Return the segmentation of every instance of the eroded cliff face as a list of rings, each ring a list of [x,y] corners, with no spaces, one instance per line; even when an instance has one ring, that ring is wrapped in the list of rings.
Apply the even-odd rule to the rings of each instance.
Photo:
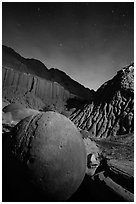
[[[33,75],[35,77],[30,77],[30,82],[28,86],[29,87],[31,83],[35,85],[36,84],[38,85],[33,87],[36,89],[36,97],[39,91],[39,96],[42,92],[42,98],[43,96],[43,92],[45,88],[45,93],[48,93],[47,95],[45,94],[46,100],[52,101],[49,99],[52,97],[54,101],[55,94],[61,98],[68,98],[68,95],[74,95],[78,97],[76,98],[81,98],[87,100],[91,100],[95,92],[94,90],[91,90],[87,88],[70,78],[67,74],[62,71],[58,69],[53,68],[49,69],[41,62],[39,60],[33,59],[28,59],[24,58],[17,53],[12,49],[3,45],[2,48],[2,63],[3,67],[8,69],[12,69],[12,71],[16,71],[20,73],[19,78],[20,76],[22,81],[25,76],[24,73]],[[41,78],[41,80],[37,80],[37,76]],[[45,87],[43,87],[39,89],[39,86],[40,88],[42,84]],[[50,94],[49,93],[50,89],[51,90],[52,90]],[[16,78],[15,81],[19,77],[14,77]],[[11,74],[14,75],[15,72]],[[22,72],[23,74],[21,78],[21,76]],[[60,91],[59,89],[58,87],[60,87]],[[26,80],[25,83],[27,83]],[[13,77],[12,75],[11,78]],[[8,83],[7,81],[6,84]]]
[[[71,120],[81,129],[89,131],[90,135],[91,136],[99,138],[106,138],[108,137],[117,135],[130,133],[134,131],[134,64],[132,64],[128,66],[119,71],[115,77],[109,81],[105,83],[97,90],[96,95],[93,102],[91,104],[87,104],[85,105],[77,111],[74,112],[70,117]]]
[[[72,94],[63,87],[56,82],[54,82],[37,77],[31,74],[30,74],[19,72],[13,69],[3,67],[2,72],[2,82],[3,94],[2,92],[3,98],[4,98],[11,102],[20,102],[25,105],[29,107],[38,109],[49,106],[55,106],[56,110],[57,108],[59,109],[63,108],[64,105],[67,99],[76,97]]]

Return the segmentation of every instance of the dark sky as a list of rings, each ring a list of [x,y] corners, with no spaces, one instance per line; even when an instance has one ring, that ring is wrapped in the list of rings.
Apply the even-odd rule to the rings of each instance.
[[[29,58],[35,58],[40,60],[49,68],[54,67],[66,72],[71,77],[90,89],[97,89],[100,85],[114,76],[119,69],[123,66],[131,63],[134,59],[134,3],[132,2],[127,3],[111,2],[107,3],[91,2],[83,3],[75,2],[69,3],[63,2],[51,3],[46,2],[38,3],[12,3],[4,2],[2,5],[2,38],[3,44],[11,47],[23,56]]]

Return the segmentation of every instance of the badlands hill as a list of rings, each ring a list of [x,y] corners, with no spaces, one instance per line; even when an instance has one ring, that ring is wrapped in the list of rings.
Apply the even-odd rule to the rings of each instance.
[[[112,136],[128,134],[134,132],[134,62],[128,66],[124,67],[124,68],[117,72],[116,76],[102,85],[97,91],[93,100],[92,103],[86,104],[72,114],[70,118],[77,126],[83,130],[88,130],[90,137],[105,138]]]

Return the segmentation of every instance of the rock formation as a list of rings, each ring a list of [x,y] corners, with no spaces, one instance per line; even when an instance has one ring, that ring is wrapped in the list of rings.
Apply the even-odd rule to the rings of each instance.
[[[27,108],[26,108],[22,105],[21,104],[17,104],[13,103],[14,104],[11,104],[3,108],[3,113],[2,118],[6,119],[4,120],[6,121],[2,123],[7,124],[16,124],[21,120],[29,116],[39,114],[37,113],[41,113],[38,111],[33,109]]]
[[[3,98],[5,98],[11,102],[19,102],[29,107],[37,109],[41,109],[46,106],[51,105],[58,109],[64,106],[65,101],[69,98],[74,97],[74,95],[72,94],[63,87],[56,82],[47,81],[47,80],[28,74],[20,72],[15,71],[14,69],[5,68],[4,67],[2,71],[3,77],[3,84],[2,82],[3,88]]]
[[[46,66],[38,60],[32,59],[26,59],[22,57],[10,48],[3,46],[3,54],[2,58],[3,66],[2,76],[3,82],[3,137],[2,141],[4,145],[3,152],[3,162],[4,166],[3,175],[4,201],[46,201],[50,200],[55,201],[65,200],[70,201],[96,201],[100,202],[105,201],[134,201],[134,177],[133,172],[134,168],[133,164],[134,150],[134,137],[133,133],[134,129],[134,63],[117,72],[117,75],[105,83],[95,92],[84,87],[72,79],[63,72],[57,69],[51,68],[49,71]],[[78,128],[78,130],[69,119],[55,112],[47,112],[50,109],[61,112],[72,120]],[[29,115],[34,115],[24,119],[19,123],[20,120]],[[9,105],[11,102],[22,104],[22,105],[13,104]],[[14,120],[18,125],[10,123]],[[47,111],[44,113],[37,110]],[[82,134],[83,142],[81,139]]]
[[[26,118],[16,125],[13,129],[10,135],[4,145],[4,165],[5,169],[8,186],[10,186],[10,190],[15,200],[13,201],[18,201],[17,198],[21,201],[65,201],[77,190],[84,178],[86,169],[86,153],[85,148],[82,137],[80,133],[74,124],[66,117],[58,113],[48,111],[48,112],[39,114],[32,116]]]
[[[112,192],[114,192],[116,196],[119,196],[122,201],[130,202],[134,202],[134,172],[133,163],[132,161],[128,161],[114,160],[110,159],[112,160],[107,161],[105,165],[104,163],[98,167],[97,172],[93,177],[94,182],[95,181],[98,180],[103,183],[103,187],[106,189],[107,188]],[[109,200],[110,202],[110,199]]]
[[[49,70],[47,68],[44,64],[37,60],[33,59],[26,59],[22,57],[9,47],[3,46],[2,53],[2,63],[3,71],[2,69],[3,91],[3,98],[4,98],[11,102],[20,102],[32,108],[41,109],[44,107],[51,106],[55,109],[59,110],[63,109],[64,105],[68,99],[75,98],[75,99],[90,100],[95,92],[86,88],[77,82],[72,79],[62,71],[53,68]]]
[[[112,79],[103,84],[97,91],[93,100],[91,104],[86,104],[82,107],[73,113],[69,118],[81,129],[89,131],[90,137],[105,138],[117,135],[130,133],[134,131],[134,63],[128,66],[117,72],[117,75]]]

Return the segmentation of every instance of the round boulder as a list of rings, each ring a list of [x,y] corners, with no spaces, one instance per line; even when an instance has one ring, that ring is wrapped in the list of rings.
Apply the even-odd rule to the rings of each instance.
[[[10,137],[7,139],[5,147],[4,160],[6,164],[7,176],[7,182],[11,185],[12,193],[19,197],[20,201],[66,201],[77,190],[84,178],[86,169],[86,153],[85,148],[82,137],[80,133],[74,124],[67,118],[61,114],[50,111],[39,114],[32,116],[26,118],[21,121],[14,127]]]

